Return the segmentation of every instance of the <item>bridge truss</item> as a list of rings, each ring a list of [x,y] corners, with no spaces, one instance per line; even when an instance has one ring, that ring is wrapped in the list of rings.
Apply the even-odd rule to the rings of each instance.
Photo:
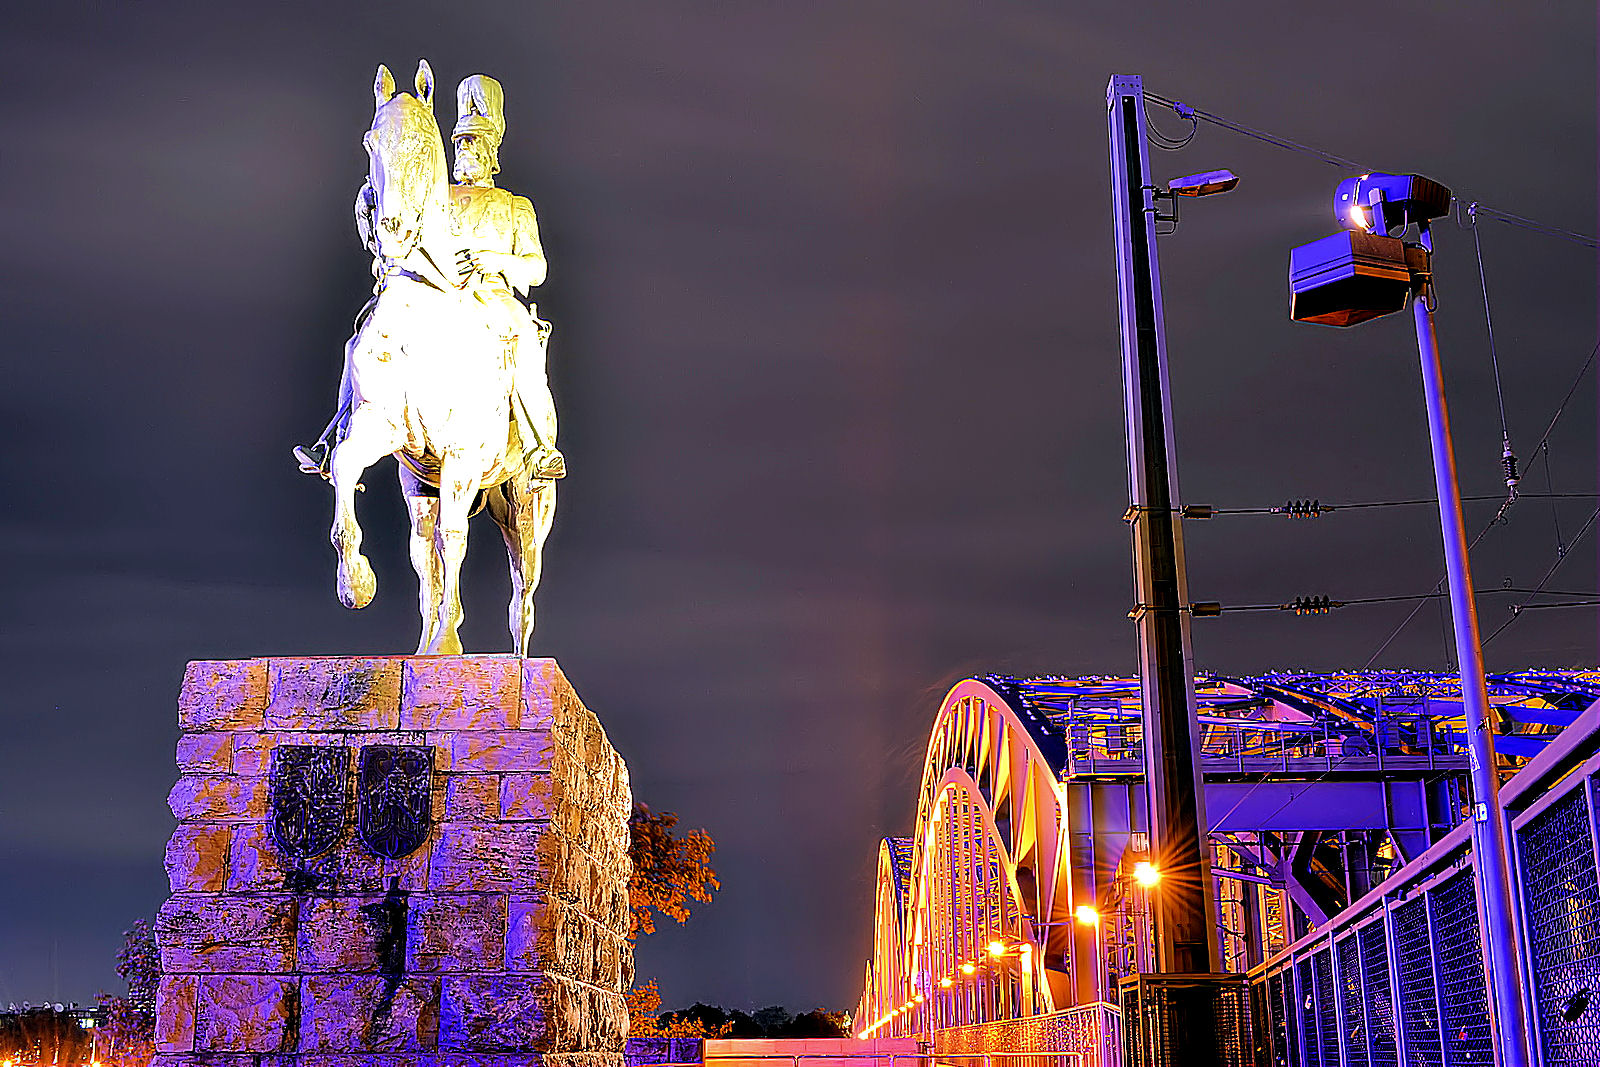
[[[1144,886],[1134,874],[1145,855],[1141,712],[1137,678],[1019,678],[989,676],[961,681],[944,697],[931,730],[912,837],[885,839],[880,846],[873,947],[855,1020],[860,1037],[920,1036],[942,1052],[1043,1050],[1080,1052],[1084,1063],[1109,1060],[1117,980],[1151,968],[1148,899],[1161,885]],[[1216,884],[1218,934],[1227,970],[1247,973],[1330,920],[1454,830],[1466,815],[1467,753],[1458,676],[1387,670],[1326,673],[1282,672],[1252,678],[1203,675],[1196,680],[1206,809]],[[1501,719],[1496,743],[1507,778],[1600,698],[1600,672],[1528,671],[1489,677],[1490,697]]]

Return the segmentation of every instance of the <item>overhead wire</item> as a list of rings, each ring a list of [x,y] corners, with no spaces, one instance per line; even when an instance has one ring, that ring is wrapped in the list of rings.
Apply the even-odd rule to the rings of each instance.
[[[1275,134],[1226,119],[1220,116],[1145,89],[1144,99],[1190,120],[1201,120],[1286,150],[1309,156],[1331,166],[1370,173],[1377,169],[1348,158]],[[1477,210],[1504,223],[1553,237],[1578,243],[1591,248],[1600,247],[1594,236],[1545,224],[1518,214],[1476,204]]]
[[[1426,497],[1391,500],[1363,501],[1324,504],[1318,500],[1295,500],[1283,505],[1232,508],[1218,507],[1210,509],[1210,517],[1245,515],[1284,515],[1295,518],[1318,517],[1322,514],[1345,510],[1373,509],[1437,504],[1437,497]],[[1548,492],[1519,494],[1519,499],[1600,499],[1600,493],[1587,493]],[[1479,494],[1461,497],[1463,503],[1503,500],[1499,494]]]

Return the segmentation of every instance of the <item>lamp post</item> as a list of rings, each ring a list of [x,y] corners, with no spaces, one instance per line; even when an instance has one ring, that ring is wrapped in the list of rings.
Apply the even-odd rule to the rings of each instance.
[[[1186,186],[1163,193],[1149,181],[1142,79],[1134,74],[1111,78],[1107,94],[1121,332],[1132,542],[1137,602],[1132,612],[1139,638],[1144,770],[1150,850],[1168,876],[1162,892],[1151,896],[1156,971],[1166,973],[1208,974],[1216,971],[1214,894],[1201,779],[1180,500],[1173,450],[1165,333],[1156,242],[1157,197],[1227,191],[1238,181],[1223,171],[1194,176]]]
[[[1334,214],[1347,231],[1300,247],[1291,252],[1291,318],[1326,325],[1349,326],[1399,310],[1411,299],[1429,431],[1457,658],[1460,665],[1463,712],[1466,719],[1473,800],[1472,830],[1477,888],[1483,910],[1486,972],[1497,1062],[1504,1067],[1526,1067],[1530,1063],[1519,940],[1514,917],[1513,890],[1480,638],[1435,325],[1430,221],[1449,212],[1450,190],[1419,175],[1368,174],[1342,182],[1334,196]],[[1416,223],[1420,239],[1414,245],[1388,235]]]

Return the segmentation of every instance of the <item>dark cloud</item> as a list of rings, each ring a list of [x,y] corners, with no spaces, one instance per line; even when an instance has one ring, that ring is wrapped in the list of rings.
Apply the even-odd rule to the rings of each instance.
[[[850,1005],[866,951],[877,837],[909,831],[926,729],[946,685],[968,671],[1109,672],[1133,668],[1119,373],[1107,204],[1103,91],[1110,72],[1142,72],[1154,90],[1381,167],[1430,173],[1469,198],[1582,231],[1595,232],[1595,13],[1583,5],[1390,5],[1381,20],[1276,3],[1112,5],[905,3],[584,3],[475,5],[35,5],[6,15],[0,119],[8,136],[0,311],[8,388],[0,399],[8,505],[1,517],[5,763],[0,779],[0,999],[83,998],[109,983],[117,930],[160,902],[176,684],[188,658],[403,650],[413,643],[412,586],[390,474],[375,469],[362,505],[381,590],[366,613],[346,614],[332,599],[326,492],[294,471],[286,449],[322,426],[338,374],[338,352],[368,283],[348,219],[377,61],[405,80],[425,54],[446,86],[479,69],[505,82],[510,122],[502,180],[537,202],[553,271],[539,303],[557,324],[552,370],[570,464],[541,597],[536,652],[556,656],[630,761],[639,797],[713,833],[726,888],[713,908],[640,946],[641,973],[659,976],[667,1003]],[[1161,177],[1227,165],[1245,177],[1236,194],[1190,206],[1163,254],[1178,446],[1186,499],[1226,506],[1427,496],[1431,483],[1411,336],[1401,317],[1345,333],[1292,325],[1284,315],[1287,248],[1327,233],[1334,168],[1206,126],[1184,153],[1156,158]],[[1425,508],[1335,515],[1315,523],[1220,518],[1188,535],[1194,595],[1233,603],[1426,592],[1438,572],[1436,518]],[[1509,417],[1533,491],[1546,486],[1533,446],[1594,342],[1595,276],[1591,251],[1495,224],[1482,233]],[[1469,231],[1439,232],[1440,323],[1466,492],[1496,493],[1500,434]],[[1409,609],[1402,604],[1307,620],[1227,615],[1196,630],[1199,662],[1226,671],[1364,665]],[[1594,505],[1525,500],[1479,546],[1479,585],[1536,584]],[[1595,662],[1592,613],[1531,612],[1488,647],[1492,667]],[[1595,382],[1589,378],[1551,436],[1550,477],[1558,490],[1595,491]],[[497,540],[480,530],[471,544],[468,640],[498,649],[506,583]],[[1431,606],[1377,660],[1438,667],[1447,651]],[[1594,589],[1593,530],[1550,580],[1555,588]],[[1486,601],[1486,632],[1506,617]]]

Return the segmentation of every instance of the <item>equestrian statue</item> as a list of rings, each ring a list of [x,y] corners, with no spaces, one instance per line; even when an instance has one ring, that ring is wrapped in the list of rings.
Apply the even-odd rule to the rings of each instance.
[[[509,557],[512,586],[509,622],[513,653],[525,656],[534,626],[534,594],[540,577],[542,549],[555,515],[555,481],[565,475],[565,461],[556,447],[557,419],[545,372],[550,325],[515,294],[542,284],[547,270],[532,203],[493,184],[505,125],[501,85],[485,75],[471,75],[458,85],[452,185],[434,109],[434,78],[425,60],[415,73],[415,93],[397,93],[389,69],[379,66],[374,86],[375,115],[363,142],[369,158],[369,175],[355,201],[357,231],[373,258],[374,290],[347,345],[336,414],[316,443],[294,449],[302,470],[331,480],[336,500],[330,539],[338,555],[337,593],[346,608],[365,608],[375,593],[375,576],[362,548],[354,497],[364,470],[385,455],[394,454],[411,524],[410,557],[419,579],[420,654],[459,653],[462,610],[459,584],[470,516],[483,507],[501,528]]]

